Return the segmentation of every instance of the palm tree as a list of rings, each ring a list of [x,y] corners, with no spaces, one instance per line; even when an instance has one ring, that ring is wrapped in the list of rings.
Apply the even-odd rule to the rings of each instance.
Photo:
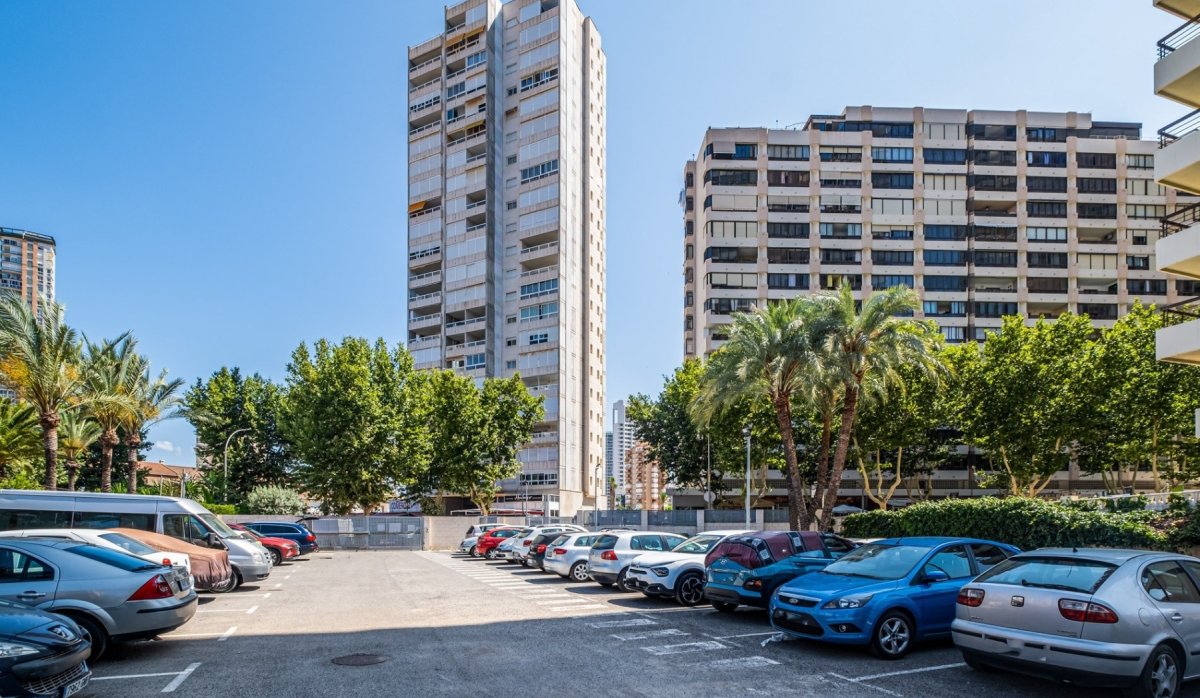
[[[12,476],[11,467],[16,464],[26,465],[38,457],[42,452],[42,443],[37,414],[32,406],[27,405],[0,398],[0,479]]]
[[[69,410],[63,414],[60,426],[59,441],[60,448],[66,461],[66,466],[68,470],[68,490],[74,491],[80,464],[79,459],[81,454],[85,452],[100,438],[102,431],[100,426],[78,410]]]
[[[134,409],[128,412],[124,420],[124,442],[128,451],[128,492],[137,493],[137,463],[142,431],[159,421],[177,416],[172,410],[182,402],[179,393],[185,382],[179,378],[167,380],[167,373],[165,369],[152,379],[149,361],[143,357],[137,357],[136,366],[133,376],[131,395]]]
[[[898,370],[902,366],[913,366],[929,372],[940,372],[941,367],[931,350],[930,336],[935,327],[930,323],[905,317],[919,306],[917,294],[907,287],[895,287],[870,295],[863,303],[859,311],[848,284],[843,284],[837,293],[819,299],[820,317],[815,324],[822,343],[821,358],[826,379],[835,387],[839,386],[842,394],[839,430],[828,483],[818,496],[824,497],[819,504],[821,530],[828,528],[848,453],[856,414],[865,388],[880,391],[902,383]]]
[[[44,460],[44,488],[54,490],[57,486],[57,434],[61,411],[69,406],[82,380],[79,364],[80,349],[76,332],[64,322],[64,308],[57,303],[42,301],[36,314],[18,295],[4,293],[0,298],[0,380],[36,410],[42,433]]]
[[[133,395],[137,357],[135,350],[136,341],[126,333],[114,340],[105,340],[99,343],[86,342],[86,351],[82,401],[85,403],[89,416],[100,429],[98,440],[101,448],[101,492],[112,492],[112,463],[114,447],[120,442],[118,428],[124,424],[134,410]]]
[[[767,399],[775,410],[786,462],[788,478],[789,519],[792,530],[805,530],[809,523],[806,486],[800,473],[793,434],[792,401],[801,392],[809,379],[815,355],[808,326],[815,307],[808,299],[792,299],[771,303],[767,307],[734,315],[727,343],[710,358],[692,409],[700,422],[707,422],[715,415],[746,399]]]

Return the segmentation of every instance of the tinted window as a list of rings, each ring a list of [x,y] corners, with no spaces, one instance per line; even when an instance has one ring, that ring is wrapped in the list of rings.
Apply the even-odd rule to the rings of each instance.
[[[982,570],[990,569],[991,567],[1004,561],[1008,558],[1008,554],[1002,549],[996,546],[988,544],[971,544],[971,549],[976,561]]]
[[[641,535],[630,538],[630,548],[634,550],[661,551],[665,549],[663,543],[662,538],[656,535]]]
[[[618,539],[617,536],[609,535],[603,535],[598,538],[592,546],[593,549],[600,550],[610,550],[615,548]]]
[[[844,539],[831,535],[826,535],[823,537],[825,546],[831,554],[838,555],[849,552],[854,549],[854,545],[850,542]]]
[[[75,512],[75,527],[93,529],[116,528],[133,528],[153,532],[155,529],[154,514],[137,514],[109,512]]]
[[[686,540],[683,536],[663,535],[661,536],[663,548],[663,550],[670,550]]]
[[[851,551],[825,569],[828,574],[856,575],[870,578],[890,580],[905,578],[929,551],[929,547],[907,545],[869,544]]]
[[[53,570],[43,562],[20,551],[9,549],[0,548],[0,583],[7,582],[53,580],[54,576]]]
[[[1117,567],[1113,564],[1097,561],[1071,558],[1015,557],[997,565],[979,577],[978,582],[1077,591],[1083,593],[1093,593]]]
[[[207,529],[193,516],[189,514],[165,514],[163,518],[163,533],[177,539],[198,544],[202,546],[207,545]]]
[[[553,546],[560,546],[566,542],[569,538],[569,535],[558,535],[550,544]]]
[[[926,564],[925,569],[926,574],[932,570],[939,570],[945,572],[949,578],[954,579],[972,576],[970,561],[965,546],[957,545],[942,550],[933,555]]]
[[[703,554],[708,552],[715,544],[721,540],[721,536],[705,535],[699,535],[684,541],[672,549],[672,552],[696,554]]]
[[[503,529],[501,530],[492,531],[490,535],[497,538],[506,538],[514,536],[520,532],[516,529]]]
[[[10,530],[40,528],[71,528],[71,513],[66,511],[0,510],[0,530]]]
[[[1157,601],[1173,603],[1200,603],[1200,593],[1190,578],[1180,565],[1174,561],[1164,561],[1148,565],[1142,572],[1141,579],[1142,586],[1151,597]]]
[[[77,546],[64,549],[68,552],[115,567],[128,571],[145,570],[160,566],[140,558],[118,551],[87,544],[82,544]]]
[[[577,538],[574,545],[577,547],[589,547],[595,542],[596,538],[595,536],[582,536]]]
[[[135,555],[145,555],[157,552],[152,548],[124,535],[117,533],[105,533],[100,535],[100,538],[114,544]]]

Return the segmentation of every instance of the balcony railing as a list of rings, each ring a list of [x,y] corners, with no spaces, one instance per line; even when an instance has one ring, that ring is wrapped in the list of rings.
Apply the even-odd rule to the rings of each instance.
[[[549,266],[531,270],[520,273],[519,278],[526,278],[542,274],[550,271],[557,273],[558,268],[557,264]]]
[[[442,271],[439,270],[425,273],[409,277],[409,282],[410,286],[415,285],[421,285],[422,282],[432,279],[440,275]]]
[[[1158,59],[1161,60],[1171,53],[1187,44],[1200,35],[1200,16],[1190,19],[1157,42]]]
[[[444,330],[448,331],[454,329],[485,322],[487,318],[483,317],[478,317],[469,319],[457,321],[451,323],[447,323],[444,327]]]
[[[1177,210],[1170,214],[1160,219],[1161,227],[1161,236],[1167,236],[1185,229],[1200,222],[1200,201]]]
[[[1163,148],[1200,129],[1200,109],[1197,109],[1158,130],[1159,142],[1159,147]]]
[[[1163,306],[1159,308],[1162,313],[1172,316],[1176,316],[1188,320],[1200,319],[1200,297],[1194,297]]]
[[[412,325],[428,321],[440,319],[440,313],[429,314],[416,316],[410,316],[408,323]]]

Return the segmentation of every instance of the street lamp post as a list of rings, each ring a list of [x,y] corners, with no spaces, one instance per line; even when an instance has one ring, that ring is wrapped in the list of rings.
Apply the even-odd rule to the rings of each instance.
[[[711,485],[711,441],[709,435],[706,434],[706,458],[707,462],[706,481],[705,510],[711,509],[711,504],[714,497]]]
[[[751,502],[750,498],[751,460],[750,456],[751,450],[751,430],[749,424],[743,428],[742,432],[745,439],[746,449],[745,495],[745,525],[749,530],[751,522]]]
[[[223,483],[223,497],[224,503],[228,504],[228,448],[233,436],[243,432],[251,431],[251,428],[244,428],[233,431],[228,436],[224,446],[223,467],[224,478]]]

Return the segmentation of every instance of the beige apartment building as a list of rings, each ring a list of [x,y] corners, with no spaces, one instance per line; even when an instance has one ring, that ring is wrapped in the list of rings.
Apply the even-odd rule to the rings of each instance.
[[[56,243],[53,237],[14,228],[0,227],[0,290],[20,296],[36,312],[42,303],[55,301],[55,265]]]
[[[625,506],[630,509],[657,511],[663,510],[666,481],[657,462],[650,458],[648,446],[645,442],[638,441],[624,454],[624,478],[626,497]]]
[[[798,129],[710,128],[684,171],[684,348],[687,356],[706,356],[722,345],[732,313],[848,282],[858,297],[899,284],[915,289],[922,303],[915,316],[935,320],[949,343],[982,339],[1008,315],[1053,317],[1067,311],[1089,314],[1099,326],[1110,325],[1136,301],[1163,306],[1200,294],[1200,282],[1167,278],[1154,256],[1163,216],[1190,202],[1154,181],[1157,142],[1141,138],[1141,124],[1094,121],[1089,113],[850,107],[838,115],[813,115]],[[965,457],[956,469],[933,475],[934,495],[978,493]],[[1102,490],[1099,481],[1064,472],[1050,491]],[[861,492],[852,473],[842,494],[855,497]]]
[[[605,158],[605,59],[598,30],[573,0],[469,0],[445,8],[442,33],[409,49],[408,343],[419,369],[449,368],[476,378],[520,374],[532,392],[545,398],[546,416],[521,454],[521,477],[503,483],[498,507],[567,515],[604,504]]]

